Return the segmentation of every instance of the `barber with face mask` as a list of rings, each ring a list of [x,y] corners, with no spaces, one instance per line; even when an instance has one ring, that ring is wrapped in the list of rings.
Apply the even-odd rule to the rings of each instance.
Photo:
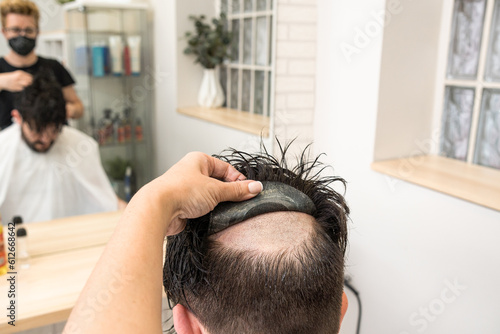
[[[80,118],[83,114],[83,105],[76,93],[73,86],[75,82],[69,72],[58,61],[37,56],[34,50],[39,30],[39,12],[37,6],[29,0],[3,0],[0,5],[2,32],[10,48],[9,53],[0,59],[0,130],[12,124],[11,115],[15,93],[20,91],[32,83],[33,75],[43,68],[54,75],[61,87],[66,104],[66,118]]]

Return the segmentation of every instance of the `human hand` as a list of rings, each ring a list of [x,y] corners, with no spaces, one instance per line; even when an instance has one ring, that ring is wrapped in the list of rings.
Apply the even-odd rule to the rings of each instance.
[[[13,92],[17,92],[22,90],[27,86],[31,85],[33,79],[33,75],[21,70],[17,70],[12,72],[2,74],[1,79],[1,89],[6,90]]]
[[[152,182],[149,186],[156,188],[159,193],[164,195],[162,202],[169,205],[171,210],[171,215],[166,228],[166,235],[172,235],[178,233],[184,229],[186,223],[186,219],[199,217],[212,211],[218,203],[226,201],[242,201],[252,198],[262,191],[262,184],[256,181],[246,180],[245,176],[227,163],[215,158],[199,152],[193,152],[188,154],[164,174]]]

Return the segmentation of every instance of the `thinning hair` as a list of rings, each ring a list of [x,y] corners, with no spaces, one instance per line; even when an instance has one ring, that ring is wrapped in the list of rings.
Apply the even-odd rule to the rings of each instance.
[[[322,165],[318,159],[308,160],[308,148],[303,152],[296,166],[289,168],[286,157],[290,144],[283,147],[278,142],[281,153],[280,159],[276,159],[263,148],[262,153],[252,154],[236,150],[224,151],[218,158],[231,164],[248,178],[253,180],[282,182],[299,190],[311,198],[315,205],[314,228],[301,245],[269,253],[232,248],[225,245],[212,236],[206,237],[209,220],[209,215],[189,220],[184,231],[168,238],[163,276],[165,291],[170,301],[187,307],[210,333],[272,333],[279,334],[302,333],[333,333],[339,331],[343,286],[344,257],[347,241],[347,222],[349,209],[342,195],[331,189],[332,183],[339,182],[345,186],[345,180],[334,176],[321,176],[327,166]]]
[[[26,87],[24,90],[16,94],[14,106],[19,112],[24,122],[28,123],[32,130],[40,132],[49,126],[54,126],[59,129],[66,121],[66,105],[61,87],[54,77],[54,75],[46,70],[40,70],[34,77],[31,85]]]
[[[39,26],[39,22],[40,14],[38,8],[34,2],[27,0],[3,0],[0,4],[0,8],[2,28],[6,28],[6,18],[8,14],[17,14],[30,16],[34,18],[37,29]]]

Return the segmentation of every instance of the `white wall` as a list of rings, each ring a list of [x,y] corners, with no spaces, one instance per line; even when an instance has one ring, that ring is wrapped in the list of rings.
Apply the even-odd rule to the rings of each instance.
[[[274,114],[274,133],[281,141],[294,140],[289,152],[290,156],[300,155],[304,147],[312,142],[314,137],[313,128],[315,105],[315,95],[317,43],[317,0],[303,0],[297,1],[281,0],[276,2],[276,16],[275,71],[275,92],[273,97],[275,109]],[[274,153],[279,154],[279,150],[276,144]]]
[[[380,34],[376,36],[348,62],[339,48],[344,43],[352,43],[357,28],[363,29],[372,20],[371,11],[385,8],[385,0],[367,0],[345,1],[319,0],[319,47],[317,112],[315,122],[315,140],[317,151],[327,152],[327,159],[334,165],[336,173],[348,179],[347,199],[352,209],[348,263],[348,273],[352,274],[354,286],[359,289],[363,305],[362,333],[392,334],[425,333],[500,333],[498,318],[500,310],[500,290],[497,285],[500,280],[500,242],[500,213],[470,203],[373,172],[369,167],[373,157],[382,42]],[[351,297],[351,308],[343,333],[354,333],[353,319],[356,315],[357,302]],[[447,286],[447,282],[456,282],[464,288],[453,293]],[[404,8],[407,1],[398,1]]]
[[[437,89],[436,79],[439,51],[439,40],[443,14],[443,0],[422,0],[409,2],[395,6],[388,6],[383,37],[383,45],[381,62],[380,66],[383,70],[380,75],[379,95],[374,160],[380,160],[393,159],[417,154],[429,154],[430,149],[420,143],[436,142],[432,135],[439,130],[432,127],[434,112],[434,95],[440,95],[441,91]],[[378,27],[382,27],[376,20],[372,19],[372,24]],[[383,15],[376,15],[383,20]]]

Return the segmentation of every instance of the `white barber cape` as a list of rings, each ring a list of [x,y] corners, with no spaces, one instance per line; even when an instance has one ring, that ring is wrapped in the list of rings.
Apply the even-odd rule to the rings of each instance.
[[[16,215],[22,216],[25,222],[41,221],[70,216],[117,210],[118,206],[118,200],[102,167],[97,142],[85,134],[71,127],[63,126],[62,130],[55,142],[47,153],[38,153],[31,150],[21,137],[21,127],[17,124],[13,124],[0,132],[0,213],[4,221],[9,220]]]

